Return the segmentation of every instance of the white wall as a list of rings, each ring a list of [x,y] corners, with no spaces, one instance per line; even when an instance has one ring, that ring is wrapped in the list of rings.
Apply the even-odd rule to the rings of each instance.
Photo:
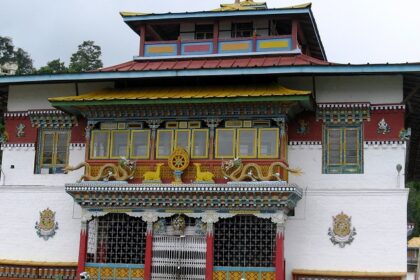
[[[390,272],[405,272],[407,267],[406,234],[406,209],[408,190],[404,189],[384,190],[379,190],[361,187],[356,184],[346,190],[312,189],[310,183],[303,198],[298,204],[295,217],[291,217],[286,221],[285,242],[286,274],[289,280],[293,269],[305,269],[343,271]],[[332,217],[342,212],[350,216],[357,233],[352,244],[341,248],[337,245],[333,245],[329,239],[328,230],[332,225]]]
[[[80,207],[73,202],[73,198],[65,192],[63,185],[57,185],[48,187],[32,186],[19,187],[17,186],[0,186],[0,202],[2,214],[0,216],[0,259],[29,261],[64,262],[77,262],[78,258],[79,242],[80,238],[81,212]],[[49,208],[56,213],[55,218],[58,223],[58,229],[54,237],[47,240],[39,237],[36,232],[35,224],[40,218],[40,212],[47,208]]]
[[[0,184],[16,186],[17,185],[36,185],[53,186],[57,184],[64,186],[65,183],[73,183],[80,179],[84,171],[84,168],[68,173],[70,174],[34,174],[35,166],[35,156],[36,152],[34,147],[11,147],[9,148],[4,148],[3,152],[2,167],[3,175],[2,173]],[[85,148],[79,147],[71,147],[69,149],[69,165],[73,166],[85,160]],[[14,165],[13,169],[10,167]]]
[[[404,188],[404,178],[405,152],[406,154],[405,144],[393,144],[367,145],[365,141],[364,150],[364,174],[322,174],[322,145],[289,145],[288,154],[288,162],[291,168],[300,168],[304,174],[299,176],[289,175],[289,182],[298,184],[300,187],[312,189],[323,188],[321,189],[329,188],[340,189],[353,188],[380,189],[397,189],[397,176],[396,165],[400,163],[403,167],[400,178],[400,188]]]
[[[8,111],[23,111],[35,109],[53,109],[50,105],[48,98],[53,97],[67,96],[76,95],[76,87],[75,83],[61,84],[41,84],[19,85],[12,85],[9,87],[8,104]],[[108,87],[114,87],[114,82],[101,82],[99,83],[79,83],[78,85],[80,94]]]
[[[396,103],[402,102],[403,98],[403,81],[402,76],[398,75],[388,76],[339,76],[315,77],[316,93],[316,100],[318,103],[341,102],[369,102],[373,104]],[[312,77],[282,77],[278,79],[279,83],[292,89],[307,90],[313,90],[313,82]]]

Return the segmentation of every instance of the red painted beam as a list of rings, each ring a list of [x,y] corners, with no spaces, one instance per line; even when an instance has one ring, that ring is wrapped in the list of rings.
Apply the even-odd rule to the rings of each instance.
[[[275,266],[275,280],[285,280],[285,275],[284,254],[284,234],[285,233],[281,232],[276,234],[276,247]]]
[[[219,21],[215,21],[213,27],[213,53],[216,54],[218,53],[218,49],[219,33]]]
[[[214,254],[214,236],[212,232],[208,232],[207,234],[206,241],[207,242],[206,245],[207,245],[206,249],[206,272],[205,279],[208,280],[212,280],[213,278]]]
[[[298,22],[297,20],[293,20],[292,23],[292,50],[296,49],[297,47],[298,41],[297,37],[298,35]]]
[[[83,221],[82,220],[82,225],[80,235],[79,254],[77,271],[76,275],[76,279],[80,279],[80,273],[84,272],[85,271],[85,267],[87,252],[87,239],[88,235],[87,228],[87,222]]]
[[[151,280],[152,259],[152,251],[153,235],[152,231],[148,231],[146,235],[146,241],[145,256],[144,275],[144,280]]]
[[[145,50],[144,49],[145,45],[145,41],[146,31],[145,25],[141,25],[140,30],[140,44],[139,55],[140,57],[144,57]]]

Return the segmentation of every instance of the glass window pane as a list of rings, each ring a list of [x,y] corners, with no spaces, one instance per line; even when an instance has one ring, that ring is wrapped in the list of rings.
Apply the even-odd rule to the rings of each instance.
[[[346,163],[355,164],[358,162],[358,131],[355,129],[346,129],[345,132],[346,149],[345,152]]]
[[[111,157],[128,157],[128,146],[129,132],[127,131],[113,131],[112,134],[112,150]]]
[[[69,136],[67,132],[59,132],[61,133],[57,133],[57,137],[56,154],[56,162],[54,162],[58,165],[62,165],[66,164],[67,160],[68,148],[68,144]]]
[[[109,134],[109,132],[105,131],[94,131],[92,134],[93,140],[92,155],[93,158],[102,157],[108,157]]]
[[[193,136],[192,158],[203,157],[207,157],[208,145],[208,131],[206,130],[192,130]]]
[[[176,142],[175,147],[183,147],[188,153],[189,151],[190,142],[189,144],[190,138],[190,131],[182,130],[178,130],[180,131],[176,131]]]
[[[256,129],[238,129],[238,156],[241,157],[256,157]]]
[[[259,156],[262,157],[278,157],[278,148],[279,130],[277,129],[260,129],[259,150]]]
[[[135,131],[132,133],[132,137],[131,156],[133,157],[144,158],[148,158],[149,156],[149,145],[150,131]]]
[[[50,132],[45,132],[43,133],[42,152],[42,164],[53,164],[53,153],[54,137],[54,133]]]
[[[219,129],[217,130],[216,131],[216,157],[233,157],[235,156],[234,149],[234,145],[235,131],[231,129]]]
[[[171,154],[172,150],[173,132],[172,130],[159,130],[158,133],[157,154],[157,158],[167,157]]]
[[[341,164],[341,129],[329,129],[328,132],[328,163],[331,164]]]

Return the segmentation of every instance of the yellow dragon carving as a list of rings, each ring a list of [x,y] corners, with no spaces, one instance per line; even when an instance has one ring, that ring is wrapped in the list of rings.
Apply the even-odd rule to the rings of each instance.
[[[97,175],[95,176],[92,175],[91,168],[90,164],[86,162],[83,162],[73,167],[71,166],[66,166],[64,169],[64,173],[66,173],[85,167],[84,175],[81,176],[80,181],[125,181],[133,178],[136,169],[136,165],[135,161],[130,161],[122,157],[118,164],[110,163],[105,164],[101,166],[99,171]]]
[[[236,182],[239,181],[245,181],[249,180],[254,181],[280,181],[282,180],[278,171],[276,171],[276,168],[281,168],[286,170],[297,175],[301,174],[301,169],[292,169],[288,167],[285,163],[281,162],[273,162],[269,167],[268,171],[266,175],[263,174],[262,169],[258,164],[253,163],[249,163],[244,166],[240,158],[236,158],[228,161],[223,161],[221,166],[222,172],[225,177],[226,178]]]

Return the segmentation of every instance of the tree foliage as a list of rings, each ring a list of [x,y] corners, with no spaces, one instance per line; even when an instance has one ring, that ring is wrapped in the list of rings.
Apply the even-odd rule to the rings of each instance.
[[[408,203],[407,219],[409,223],[414,223],[415,227],[413,232],[411,236],[419,236],[420,234],[420,182],[412,182],[408,184],[407,185],[407,186],[410,190],[409,194]]]
[[[103,64],[100,58],[101,56],[101,46],[95,45],[94,41],[85,41],[80,45],[78,47],[78,51],[71,55],[69,69],[72,72],[82,72],[94,70],[102,67]]]
[[[12,39],[8,37],[0,37],[0,64],[10,63],[11,64],[17,64],[18,68],[16,74],[21,75],[30,74],[34,72],[33,62],[31,58],[27,52],[20,48],[15,48]]]
[[[64,62],[63,62],[59,59],[54,59],[56,60],[49,61],[46,66],[43,66],[38,69],[37,73],[42,74],[47,74],[64,73],[68,72],[68,70]]]

